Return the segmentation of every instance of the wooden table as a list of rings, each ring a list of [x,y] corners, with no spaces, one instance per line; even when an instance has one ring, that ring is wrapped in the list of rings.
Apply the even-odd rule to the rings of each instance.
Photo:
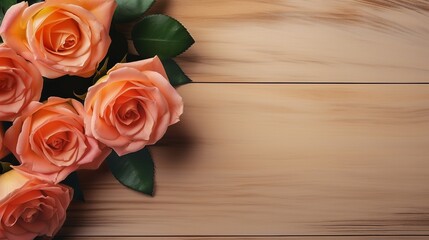
[[[429,0],[158,0],[154,11],[169,14],[184,23],[198,43],[177,61],[195,82],[178,89],[185,102],[185,112],[180,123],[170,128],[164,139],[151,149],[157,165],[156,197],[149,198],[121,186],[104,167],[96,172],[83,172],[81,176],[86,202],[73,204],[68,214],[68,219],[60,235],[72,239],[204,239],[285,239],[290,240],[429,239]]]

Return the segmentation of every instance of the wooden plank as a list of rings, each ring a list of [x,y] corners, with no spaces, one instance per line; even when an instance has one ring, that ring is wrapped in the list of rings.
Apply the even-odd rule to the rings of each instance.
[[[198,43],[183,56],[179,58],[179,62],[194,81],[201,82],[418,82],[429,82],[429,2],[424,0],[393,0],[387,1],[379,0],[221,0],[159,0],[153,12],[164,12],[180,20],[191,32]]]
[[[119,185],[105,168],[96,172],[85,172],[81,174],[86,202],[72,204],[62,236],[194,236],[275,235],[286,236],[337,235],[429,235],[429,85],[330,85],[204,84],[190,84],[178,89],[184,98],[186,106],[182,121],[170,129],[162,142],[151,148],[157,165],[157,185],[155,198],[146,197]]]

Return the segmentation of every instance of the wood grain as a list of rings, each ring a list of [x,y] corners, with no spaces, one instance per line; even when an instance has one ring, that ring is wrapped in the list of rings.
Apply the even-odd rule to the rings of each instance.
[[[151,148],[157,167],[156,198],[145,197],[118,184],[105,167],[96,172],[80,172],[87,202],[72,204],[66,224],[60,233],[62,239],[165,239],[169,240],[254,239],[318,240],[397,239],[423,240],[429,237],[429,85],[419,83],[429,83],[429,1],[422,0],[158,0],[152,12],[169,14],[182,22],[197,40],[196,45],[176,60],[196,83],[179,88],[185,100],[185,113],[180,123],[172,127],[162,142]]]
[[[410,236],[429,235],[429,89],[429,85],[369,85],[365,84],[349,85],[323,84],[297,85],[239,84],[190,84],[178,89],[185,99],[186,109],[181,122],[171,128],[162,142],[151,149],[157,164],[157,186],[155,199],[147,197],[120,186],[104,168],[94,172],[83,172],[82,177],[86,203],[74,203],[70,209],[67,222],[61,233],[62,236],[80,236],[179,237],[253,236],[308,236],[363,236]]]
[[[199,82],[409,82],[429,82],[429,1],[422,0],[294,0],[159,0],[153,12],[164,12],[180,20],[190,31],[198,43],[183,56],[179,58],[179,62],[194,81]]]

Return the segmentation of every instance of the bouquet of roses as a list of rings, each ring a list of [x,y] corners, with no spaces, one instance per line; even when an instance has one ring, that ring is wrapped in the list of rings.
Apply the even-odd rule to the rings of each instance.
[[[195,41],[177,20],[165,15],[146,15],[147,10],[153,5],[154,0],[54,0],[36,1],[2,0],[0,4],[0,35],[3,42],[0,46],[0,134],[0,239],[32,239],[38,236],[54,236],[65,221],[66,211],[74,195],[80,195],[75,172],[80,169],[96,169],[106,160],[114,176],[123,184],[135,190],[151,195],[153,194],[154,163],[146,146],[154,144],[163,136],[169,126],[177,122],[183,111],[183,101],[174,88],[190,81],[172,58],[187,50]],[[129,45],[133,46],[139,54],[129,54]]]

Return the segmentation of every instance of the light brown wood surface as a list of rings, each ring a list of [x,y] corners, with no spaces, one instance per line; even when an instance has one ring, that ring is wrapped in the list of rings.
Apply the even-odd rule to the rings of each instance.
[[[68,220],[59,235],[68,239],[190,239],[265,239],[310,240],[405,239],[420,240],[429,238],[429,83],[429,1],[384,0],[294,0],[159,0],[154,11],[166,13],[180,20],[192,33],[198,44],[177,60],[195,83],[178,88],[185,101],[185,112],[179,124],[171,127],[162,141],[150,148],[157,165],[156,197],[150,198],[120,186],[104,166],[96,172],[80,172],[86,202],[73,204],[68,213]]]
[[[158,7],[182,21],[195,36],[197,43],[180,61],[188,74],[197,82],[389,82],[428,82],[429,66],[428,62],[429,50],[429,2],[425,0],[174,0],[160,0]]]

